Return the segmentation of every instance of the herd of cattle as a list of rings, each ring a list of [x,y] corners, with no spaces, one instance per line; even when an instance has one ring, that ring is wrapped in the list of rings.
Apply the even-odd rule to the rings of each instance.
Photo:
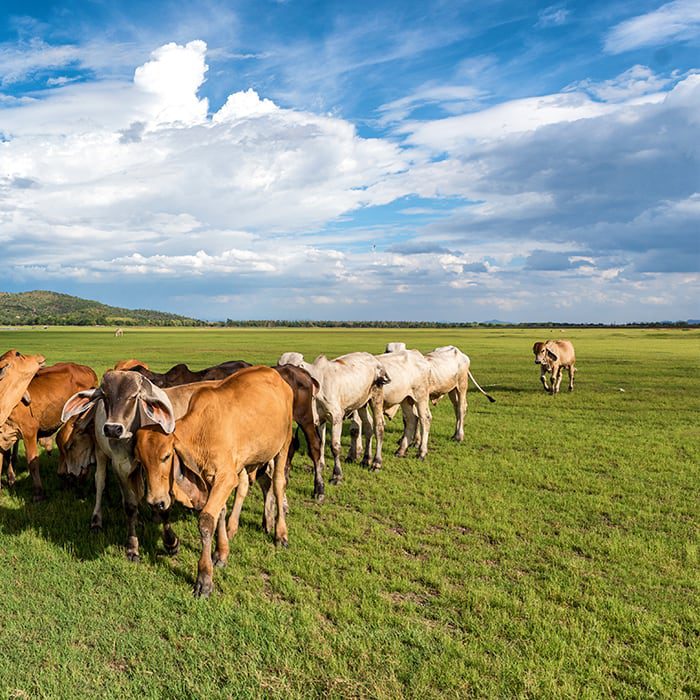
[[[302,430],[314,468],[314,498],[323,501],[326,429],[330,425],[333,462],[332,484],[342,480],[340,453],[343,420],[351,419],[351,442],[346,461],[354,461],[363,453],[362,464],[376,470],[381,467],[385,416],[391,418],[401,409],[404,429],[395,455],[406,456],[408,448],[415,445],[419,459],[426,457],[432,416],[430,406],[447,394],[453,406],[455,418],[454,440],[463,441],[469,379],[492,402],[471,374],[469,357],[453,346],[440,347],[424,355],[399,343],[390,343],[382,355],[356,351],[331,360],[322,355],[309,364],[299,352],[283,353],[275,367],[254,366],[244,361],[230,361],[197,372],[180,363],[161,375],[137,360],[120,361],[100,379],[90,367],[73,363],[60,363],[44,368],[44,357],[11,350],[0,355],[0,471],[6,462],[8,484],[14,485],[18,440],[23,439],[36,501],[45,498],[39,468],[39,442],[51,449],[53,434],[59,451],[59,475],[84,480],[95,467],[96,500],[90,527],[102,528],[102,503],[108,462],[119,480],[127,522],[127,558],[139,560],[137,529],[138,507],[144,496],[163,529],[164,550],[175,555],[180,544],[168,520],[173,501],[200,511],[199,526],[202,547],[194,595],[207,596],[211,593],[213,567],[226,565],[230,539],[237,531],[241,509],[252,480],[261,484],[264,500],[263,528],[282,546],[288,543],[286,489],[289,468],[298,443],[293,433],[293,422]],[[532,348],[546,392],[558,393],[564,368],[569,372],[569,390],[573,389],[575,356],[570,341],[537,342]],[[226,522],[226,502],[236,488],[233,510]],[[212,559],[212,538],[217,539]]]

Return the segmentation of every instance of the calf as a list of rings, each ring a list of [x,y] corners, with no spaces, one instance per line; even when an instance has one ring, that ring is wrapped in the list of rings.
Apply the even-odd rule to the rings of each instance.
[[[45,494],[40,475],[38,441],[54,434],[61,427],[63,405],[68,398],[78,391],[97,386],[97,377],[94,371],[87,366],[71,363],[59,363],[52,366],[39,369],[28,385],[24,400],[19,402],[14,408],[6,421],[0,428],[0,449],[7,449],[20,439],[24,440],[28,467],[33,481],[34,501],[44,500]],[[9,479],[13,481],[12,465],[8,471]]]
[[[306,363],[301,353],[283,353],[279,360],[278,365],[293,364],[305,370],[320,384],[316,400],[320,422],[321,447],[320,464],[316,479],[322,483],[322,470],[325,465],[325,446],[326,424],[331,424],[331,449],[334,459],[334,469],[331,483],[337,483],[343,478],[340,463],[342,420],[354,411],[359,411],[362,422],[368,426],[368,431],[373,430],[377,442],[372,464],[375,469],[380,468],[384,426],[382,412],[383,388],[391,379],[377,359],[369,353],[361,352],[347,354],[330,361],[323,354],[316,358],[313,363]],[[371,442],[368,438],[362,463],[370,466]],[[369,403],[373,408],[371,421],[367,412]]]
[[[567,340],[549,340],[534,343],[533,350],[535,357],[535,364],[541,365],[540,378],[545,390],[553,395],[558,393],[562,378],[563,369],[567,369],[569,377],[569,391],[573,391],[574,386],[575,360],[574,348],[571,342]],[[546,375],[548,371],[550,373],[551,387],[547,385]]]
[[[136,457],[144,467],[148,489],[147,503],[163,514],[169,510],[174,499],[188,507],[200,510],[199,525],[202,547],[194,596],[208,596],[212,590],[213,565],[224,566],[229,554],[228,538],[238,526],[233,513],[227,530],[225,520],[227,498],[240,483],[247,482],[247,472],[273,461],[272,486],[277,507],[275,542],[287,546],[288,538],[284,505],[287,455],[292,438],[293,391],[277,372],[267,367],[252,367],[240,371],[214,388],[202,388],[192,397],[187,414],[176,423],[174,432],[170,435],[156,428],[138,430],[136,440]],[[215,558],[212,563],[211,544],[215,527],[217,534]]]

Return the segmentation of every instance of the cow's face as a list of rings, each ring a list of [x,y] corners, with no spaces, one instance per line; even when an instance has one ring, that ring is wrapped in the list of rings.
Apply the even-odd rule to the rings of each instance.
[[[90,419],[86,424],[82,417],[76,416],[65,424],[58,436],[59,448],[61,455],[61,462],[60,467],[64,473],[83,481],[88,475],[91,468],[95,464],[94,425]]]
[[[173,409],[167,394],[162,390],[156,387],[146,378],[136,372],[128,371],[106,371],[100,386],[96,389],[79,392],[69,399],[64,406],[62,418],[64,422],[73,416],[88,410],[92,404],[102,400],[104,411],[104,420],[96,427],[105,437],[113,439],[130,439],[138,427],[157,424],[167,433],[173,432],[175,425]]]
[[[44,365],[45,359],[42,355],[24,355],[13,348],[0,356],[0,423],[4,423],[14,407],[18,404],[37,371]]]
[[[553,363],[557,361],[557,356],[545,343],[541,343],[540,346],[535,353],[535,364],[541,365],[547,369],[551,369]]]
[[[166,511],[172,506],[171,485],[173,469],[174,449],[174,435],[167,435],[157,428],[145,428],[137,431],[135,446],[135,457],[142,466],[146,475],[147,491],[147,501],[155,510]]]

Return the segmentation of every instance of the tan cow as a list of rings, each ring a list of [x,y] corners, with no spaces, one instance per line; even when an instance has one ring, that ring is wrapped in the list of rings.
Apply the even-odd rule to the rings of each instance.
[[[158,428],[142,428],[137,431],[135,456],[145,469],[148,491],[147,501],[157,512],[167,512],[175,499],[190,508],[201,510],[199,521],[202,549],[198,565],[198,577],[193,592],[195,596],[208,596],[212,590],[213,565],[224,566],[229,554],[228,537],[234,533],[237,526],[233,513],[226,530],[226,502],[233,489],[245,481],[248,471],[254,472],[273,461],[272,486],[277,507],[275,541],[286,546],[288,541],[284,502],[286,483],[285,469],[288,451],[292,440],[293,390],[272,368],[257,366],[241,370],[216,387],[201,389],[193,395],[186,415],[176,422],[174,433],[166,434]],[[212,562],[211,545],[215,528],[217,535],[215,558]]]
[[[562,378],[563,369],[567,369],[569,376],[569,392],[574,390],[575,356],[574,347],[569,340],[548,340],[534,343],[533,350],[535,357],[535,363],[541,366],[540,379],[545,390],[552,394],[558,393]],[[549,371],[551,378],[551,388],[547,383],[546,375]]]

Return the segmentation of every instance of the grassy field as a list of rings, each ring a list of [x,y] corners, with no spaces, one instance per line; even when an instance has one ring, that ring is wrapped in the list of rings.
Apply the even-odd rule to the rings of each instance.
[[[325,504],[314,505],[308,457],[296,456],[289,489],[290,549],[278,550],[260,529],[262,503],[256,486],[246,503],[227,569],[215,571],[213,597],[203,601],[191,597],[200,543],[194,514],[179,510],[174,525],[183,542],[178,557],[167,558],[147,510],[143,510],[142,563],[130,564],[124,557],[125,521],[113,478],[101,535],[88,532],[93,499],[58,490],[55,456],[42,455],[42,473],[50,501],[33,504],[30,477],[23,470],[13,491],[0,491],[0,570],[4,578],[0,610],[0,698],[394,698],[519,697],[543,698],[654,697],[700,697],[700,332],[673,330],[567,330],[576,347],[579,368],[575,393],[551,397],[542,392],[531,352],[532,341],[555,334],[521,330],[126,330],[122,339],[105,329],[0,331],[0,348],[44,353],[49,363],[66,360],[88,363],[100,373],[119,359],[136,356],[160,371],[182,360],[197,368],[233,358],[272,364],[284,350],[334,355],[356,350],[381,351],[388,340],[403,340],[422,351],[455,343],[471,357],[474,376],[498,401],[494,404],[472,391],[463,445],[450,442],[455,420],[447,399],[435,407],[427,461],[392,457],[401,422],[388,423],[384,467],[378,474],[347,464],[342,485],[327,486]]]

